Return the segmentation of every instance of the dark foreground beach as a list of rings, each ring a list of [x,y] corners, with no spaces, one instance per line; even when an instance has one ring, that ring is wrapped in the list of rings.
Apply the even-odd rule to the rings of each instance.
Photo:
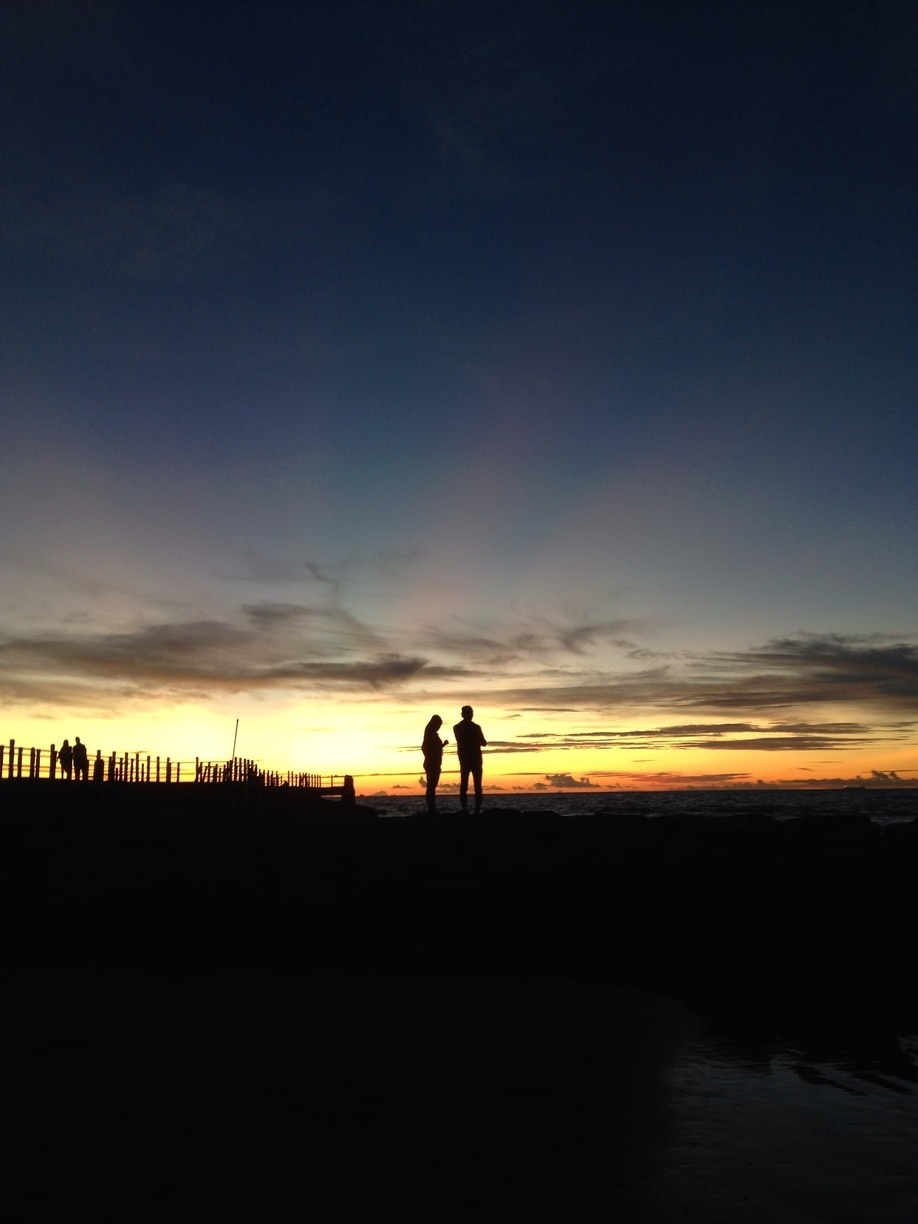
[[[477,819],[456,813],[380,818],[373,809],[315,806],[239,790],[121,790],[1,784],[5,928],[4,975],[12,1026],[4,1051],[14,1167],[6,1216],[17,1221],[70,1217],[167,1219],[229,1212],[251,1218],[349,1220],[373,1212],[409,1219],[525,1218],[550,1220],[911,1222],[918,1218],[915,1035],[918,1023],[914,946],[918,828],[912,821],[881,828],[856,811],[781,821],[765,817],[650,819],[609,811],[572,817],[491,807]]]

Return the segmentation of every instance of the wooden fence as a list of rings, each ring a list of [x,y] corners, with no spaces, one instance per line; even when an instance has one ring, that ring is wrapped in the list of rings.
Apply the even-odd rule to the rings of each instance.
[[[242,783],[261,786],[298,788],[326,795],[333,794],[354,801],[354,784],[351,775],[322,775],[293,771],[284,772],[263,770],[253,760],[238,758],[223,762],[189,761],[174,761],[169,757],[113,752],[106,757],[98,750],[89,758],[85,780],[95,782],[194,783]],[[70,781],[77,778],[77,768],[72,765],[68,768],[61,764],[59,751],[53,743],[48,750],[18,746],[12,738],[8,744],[0,744],[0,781],[15,779]]]

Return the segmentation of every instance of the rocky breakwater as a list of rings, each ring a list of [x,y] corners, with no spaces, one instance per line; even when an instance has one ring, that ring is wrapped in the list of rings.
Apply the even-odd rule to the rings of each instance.
[[[857,815],[779,820],[766,816],[649,818],[610,811],[575,817],[492,806],[477,817],[454,813],[386,818],[369,808],[317,802],[308,808],[288,797],[196,791],[101,794],[91,788],[38,788],[5,805],[0,825],[7,956],[22,963],[86,958],[192,967],[247,961],[276,965],[519,968],[606,976],[679,994],[728,986],[755,991],[847,989],[915,999],[911,952],[918,911],[918,825],[914,822],[882,828]]]

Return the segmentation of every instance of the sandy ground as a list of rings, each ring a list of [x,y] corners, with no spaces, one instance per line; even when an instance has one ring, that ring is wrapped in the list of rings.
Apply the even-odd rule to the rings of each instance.
[[[641,992],[519,974],[436,974],[238,969],[181,977],[83,967],[17,970],[11,978],[17,1024],[6,1052],[20,1170],[9,1220],[68,1218],[78,1210],[95,1218],[194,1218],[230,1209],[245,1218],[346,1220],[384,1211],[404,1219],[573,1219],[666,1219],[650,1203],[661,1154],[673,1139],[666,1068],[697,1026],[677,1004]]]
[[[247,1219],[345,1221],[382,1213],[406,1220],[526,1219],[584,1221],[824,1224],[912,1224],[918,1217],[916,1098],[906,1089],[858,1082],[839,1073],[807,1082],[790,1066],[745,1067],[705,1047],[700,1023],[673,1001],[639,990],[518,973],[277,970],[241,967],[185,975],[84,965],[19,968],[6,975],[14,1024],[4,1050],[6,1098],[14,1125],[14,1176],[4,1215],[16,1223],[90,1215],[96,1219],[195,1219],[228,1213]]]

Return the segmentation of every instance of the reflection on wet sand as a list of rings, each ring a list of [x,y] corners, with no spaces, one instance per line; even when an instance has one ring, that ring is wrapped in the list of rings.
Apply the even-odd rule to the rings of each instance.
[[[869,1069],[815,1064],[798,1060],[793,1052],[775,1053],[769,1061],[743,1062],[703,1043],[679,1057],[670,1072],[675,1140],[664,1156],[657,1201],[676,1220],[703,1221],[707,1224],[855,1224],[912,1224],[918,1216],[918,1179],[914,1158],[918,1116],[913,1065],[901,1068],[910,1074],[902,1081],[873,1082]]]

